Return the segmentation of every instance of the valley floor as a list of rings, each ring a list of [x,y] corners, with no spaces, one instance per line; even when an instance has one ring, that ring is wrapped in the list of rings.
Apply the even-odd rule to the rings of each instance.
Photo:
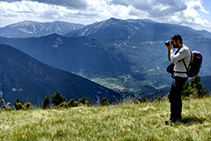
[[[94,141],[104,140],[108,141],[127,140],[138,140],[142,141],[153,140],[164,140],[168,141],[171,140],[176,141],[187,140],[200,141],[211,140],[211,97],[207,98],[192,100],[183,102],[183,119],[181,122],[177,122],[171,125],[165,125],[165,120],[169,119],[169,112],[170,106],[168,101],[159,103],[148,103],[137,105],[133,105],[125,103],[104,107],[81,107],[59,110],[49,109],[51,110],[41,110],[41,109],[25,111],[6,111],[0,110],[0,140],[31,140],[29,141],[38,140],[50,140],[48,141],[57,140],[68,140],[81,141],[85,140]]]

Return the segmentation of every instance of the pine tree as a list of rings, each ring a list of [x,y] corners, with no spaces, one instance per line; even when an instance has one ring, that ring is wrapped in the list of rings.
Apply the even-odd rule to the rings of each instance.
[[[104,96],[106,97],[102,98],[100,106],[109,106],[109,104],[107,96]]]
[[[147,101],[147,100],[144,96],[143,98],[138,100],[142,103],[148,102]]]
[[[57,89],[56,94],[55,92],[53,96],[52,94],[52,103],[56,106],[57,106],[63,102],[66,101],[66,98],[62,96],[61,95],[59,91]]]
[[[202,98],[202,97],[210,95],[209,94],[209,90],[205,88],[207,87],[205,85],[204,87],[201,81],[201,76],[197,76],[199,75],[195,76],[192,80],[191,78],[191,87],[197,91],[197,93],[196,97]]]
[[[46,96],[43,100],[43,104],[42,102],[41,106],[43,109],[47,109],[50,108],[51,101],[49,96]]]
[[[4,99],[1,99],[0,104],[4,104]]]
[[[74,100],[75,99],[70,99],[70,101],[68,101],[68,106],[71,107],[77,107],[79,104],[80,103]]]
[[[195,77],[191,79],[191,81],[190,85],[188,81],[187,81],[184,86],[183,89],[182,96],[185,97],[191,97],[189,96],[196,98],[201,98],[205,96],[208,96],[210,93],[208,89],[206,89],[205,85],[204,87],[201,81],[201,77],[197,75]]]
[[[190,84],[189,85],[189,81],[186,81],[185,86],[184,84],[183,90],[181,95],[184,97],[190,97],[190,94],[191,96],[194,92],[194,91]]]
[[[84,95],[83,97],[82,95],[82,99],[77,102],[79,102],[83,104],[84,105],[90,106],[91,107],[92,106],[92,102],[87,100]]]

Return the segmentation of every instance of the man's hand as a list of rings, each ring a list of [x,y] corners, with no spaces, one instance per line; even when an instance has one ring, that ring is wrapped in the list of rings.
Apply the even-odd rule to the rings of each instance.
[[[165,46],[169,49],[167,50],[170,50],[172,49],[172,45],[170,44]]]

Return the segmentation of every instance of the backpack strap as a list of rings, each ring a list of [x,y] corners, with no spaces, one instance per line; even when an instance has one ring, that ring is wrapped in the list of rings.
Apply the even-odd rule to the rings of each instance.
[[[187,68],[187,64],[186,66],[185,62],[183,58],[182,61],[186,69],[186,72],[187,74],[190,67],[192,60],[193,59],[191,50],[188,48],[191,54],[191,57],[190,62]]]
[[[190,65],[187,67],[184,61],[184,59],[182,59],[182,61],[187,71],[188,71],[188,69]]]
[[[175,71],[173,72],[180,73],[186,73],[187,74],[191,64],[193,57],[192,58],[192,53],[190,49],[190,48],[187,47],[189,50],[191,54],[191,57],[190,62],[188,66],[188,68],[184,60],[183,58],[182,61],[186,69],[186,72],[179,72]],[[181,61],[181,60],[180,59],[180,61]]]

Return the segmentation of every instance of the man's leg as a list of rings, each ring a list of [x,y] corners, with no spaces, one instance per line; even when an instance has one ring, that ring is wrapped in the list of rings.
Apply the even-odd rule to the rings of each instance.
[[[179,80],[177,80],[179,84],[178,85],[178,94],[179,94],[177,98],[178,102],[179,109],[178,114],[178,119],[181,119],[182,117],[181,112],[182,114],[182,101],[181,94],[183,90],[184,85],[188,78],[178,78],[180,77],[176,78]]]
[[[176,90],[177,92],[176,83],[175,84],[176,81],[174,77],[172,84],[169,96],[170,105],[170,109],[171,113],[170,120],[175,120],[177,117],[176,118],[177,114],[176,112],[178,111],[177,106],[178,108],[177,103],[178,105],[176,97],[177,93]]]
[[[170,107],[171,107],[170,111],[171,109],[171,115],[170,120],[176,121],[176,120],[181,118],[182,108],[182,102],[181,95],[183,88],[184,83],[186,82],[187,78],[183,78],[175,77],[173,80],[172,86],[170,92],[169,96],[169,100],[171,104]]]

